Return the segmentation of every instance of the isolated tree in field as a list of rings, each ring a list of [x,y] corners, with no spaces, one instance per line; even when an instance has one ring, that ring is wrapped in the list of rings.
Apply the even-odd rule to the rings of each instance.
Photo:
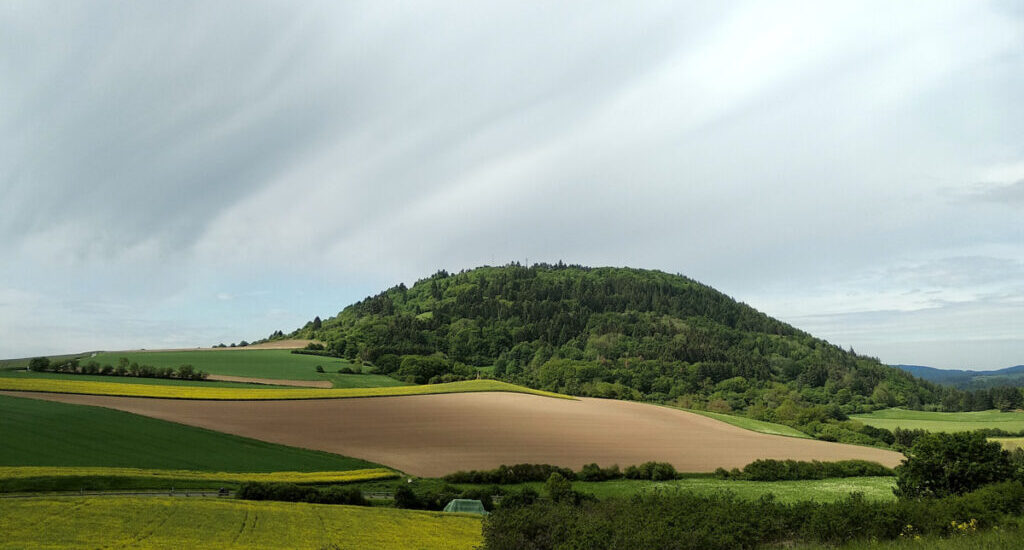
[[[193,379],[195,373],[194,366],[187,364],[179,366],[177,373],[177,378],[185,380]]]
[[[48,370],[50,366],[50,362],[48,358],[44,357],[38,357],[30,360],[28,367],[28,370],[33,371],[44,371]]]
[[[988,484],[1009,480],[1014,475],[1009,452],[1003,450],[999,442],[989,442],[983,434],[972,432],[956,433],[930,433],[917,438],[903,463],[897,467],[897,486],[894,492],[900,497],[942,497],[970,492]]]
[[[570,500],[574,497],[571,482],[559,473],[555,472],[547,480],[545,486],[549,496],[554,502],[560,502]]]

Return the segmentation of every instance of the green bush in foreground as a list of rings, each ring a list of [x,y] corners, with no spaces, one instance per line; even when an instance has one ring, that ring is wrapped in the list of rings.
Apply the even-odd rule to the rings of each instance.
[[[987,484],[1009,480],[1015,473],[1010,454],[997,442],[989,442],[983,434],[972,432],[955,433],[932,433],[917,438],[906,459],[896,468],[897,476],[896,495],[902,497],[939,497],[970,492]]]
[[[967,524],[982,529],[998,525],[1024,513],[1024,486],[1017,481],[988,486],[969,494],[938,499],[912,499],[893,502],[869,502],[857,493],[839,502],[782,504],[769,497],[753,501],[741,499],[730,493],[699,495],[687,492],[653,493],[634,497],[582,502],[578,505],[544,500],[517,507],[501,507],[484,521],[485,548],[496,550],[528,548],[536,549],[608,549],[651,548],[685,550],[750,549],[766,544],[799,543],[835,544],[856,540],[891,540],[910,533],[917,535],[947,535],[960,532],[959,525]]]

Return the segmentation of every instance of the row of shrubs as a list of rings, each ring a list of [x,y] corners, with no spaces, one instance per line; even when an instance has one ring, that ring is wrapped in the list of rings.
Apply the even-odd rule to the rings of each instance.
[[[325,504],[337,504],[366,506],[371,505],[358,487],[332,486],[324,489],[291,483],[270,483],[250,482],[242,485],[236,493],[236,498],[247,500],[260,500]],[[440,488],[417,491],[407,486],[403,485],[397,487],[394,497],[394,506],[398,508],[428,510],[441,510],[453,499],[469,499],[480,500],[486,510],[494,510],[494,497],[504,493],[499,487],[461,490],[447,485]],[[536,492],[530,491],[527,502],[532,504],[538,496]],[[521,504],[524,500],[513,498],[508,501],[513,504]]]
[[[247,500],[260,500],[325,504],[338,504],[368,506],[369,502],[364,498],[360,489],[353,487],[333,486],[323,489],[291,483],[269,483],[249,482],[242,485],[236,493],[236,498]]]
[[[896,476],[895,471],[878,463],[862,460],[847,460],[831,462],[759,459],[740,469],[727,470],[719,467],[715,472],[716,476],[723,479],[762,481],[798,480],[814,480],[819,479],[876,476]]]
[[[540,481],[547,481],[555,472],[565,479],[583,481],[604,481],[618,479],[668,480],[677,478],[679,474],[672,464],[663,462],[648,462],[631,466],[621,470],[617,464],[604,469],[595,463],[584,466],[578,473],[570,469],[547,464],[517,464],[512,466],[502,465],[495,469],[485,470],[459,471],[445,476],[444,480],[450,483],[495,484],[501,485]]]
[[[341,367],[336,371],[340,374],[362,374],[362,369],[358,367]],[[317,365],[314,370],[318,373],[323,373],[326,371],[322,365]]]
[[[938,499],[912,499],[893,502],[871,502],[858,493],[838,502],[781,504],[769,496],[756,500],[744,500],[730,493],[700,495],[688,492],[646,493],[630,498],[615,498],[603,500],[540,499],[518,506],[504,505],[485,519],[483,530],[486,548],[493,550],[569,548],[668,548],[682,550],[749,549],[765,545],[791,545],[796,543],[837,544],[852,540],[881,540],[920,535],[943,535],[999,525],[1024,511],[1024,485],[1015,481],[987,486],[969,494]]]
[[[123,376],[143,378],[173,378],[185,380],[204,380],[208,378],[208,373],[194,369],[192,365],[181,365],[176,369],[169,367],[158,367],[130,362],[125,358],[121,358],[117,366],[108,364],[102,365],[94,361],[83,363],[77,359],[59,363],[51,363],[46,357],[32,359],[29,364],[29,370],[40,372],[53,372],[57,373],[114,376]]]

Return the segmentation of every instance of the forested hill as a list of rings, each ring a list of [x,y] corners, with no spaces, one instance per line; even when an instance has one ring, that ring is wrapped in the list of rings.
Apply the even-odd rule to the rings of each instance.
[[[451,275],[442,271],[407,288],[403,284],[347,307],[334,318],[314,320],[288,337],[317,338],[327,343],[327,352],[370,362],[383,372],[418,383],[478,375],[478,371],[528,386],[578,395],[650,400],[721,411],[743,411],[754,417],[800,424],[823,415],[840,419],[843,414],[886,406],[933,407],[959,408],[959,393],[916,379],[908,374],[813,337],[691,279],[656,271],[621,268],[593,268],[559,265],[484,267]]]
[[[1002,386],[1013,386],[1020,387],[1024,386],[1024,365],[1019,365],[998,370],[978,371],[939,369],[931,367],[910,365],[894,365],[897,367],[917,377],[939,384],[951,385],[961,389],[977,389],[992,388]]]

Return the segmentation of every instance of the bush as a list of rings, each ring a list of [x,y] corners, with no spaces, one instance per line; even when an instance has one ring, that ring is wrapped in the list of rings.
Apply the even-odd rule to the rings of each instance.
[[[628,479],[639,479],[660,481],[674,479],[679,475],[672,464],[660,462],[647,462],[640,465],[636,465],[627,467],[624,472],[624,476]]]
[[[850,460],[830,462],[759,459],[738,470],[734,473],[730,473],[721,468],[715,472],[719,477],[757,481],[801,480],[873,476],[891,476],[896,474],[893,470],[874,462],[859,460]]]
[[[577,477],[571,469],[545,464],[518,464],[512,466],[502,465],[493,470],[471,471],[460,471],[445,476],[444,480],[450,483],[497,484],[515,484],[533,481],[546,481],[554,473],[558,473],[569,480]]]
[[[918,437],[902,464],[896,468],[897,478],[896,494],[901,497],[939,497],[967,493],[988,484],[1009,480],[1015,475],[1009,452],[1003,450],[998,442],[989,442],[981,433],[931,433]]]
[[[236,498],[247,500],[262,500],[292,502],[302,502],[324,504],[334,504],[357,505],[365,506],[369,505],[358,488],[352,487],[332,486],[322,490],[312,487],[299,485],[291,483],[267,483],[252,482],[243,484],[236,493]]]
[[[317,373],[323,373],[325,372],[323,366],[321,365],[317,365],[315,369]]]

